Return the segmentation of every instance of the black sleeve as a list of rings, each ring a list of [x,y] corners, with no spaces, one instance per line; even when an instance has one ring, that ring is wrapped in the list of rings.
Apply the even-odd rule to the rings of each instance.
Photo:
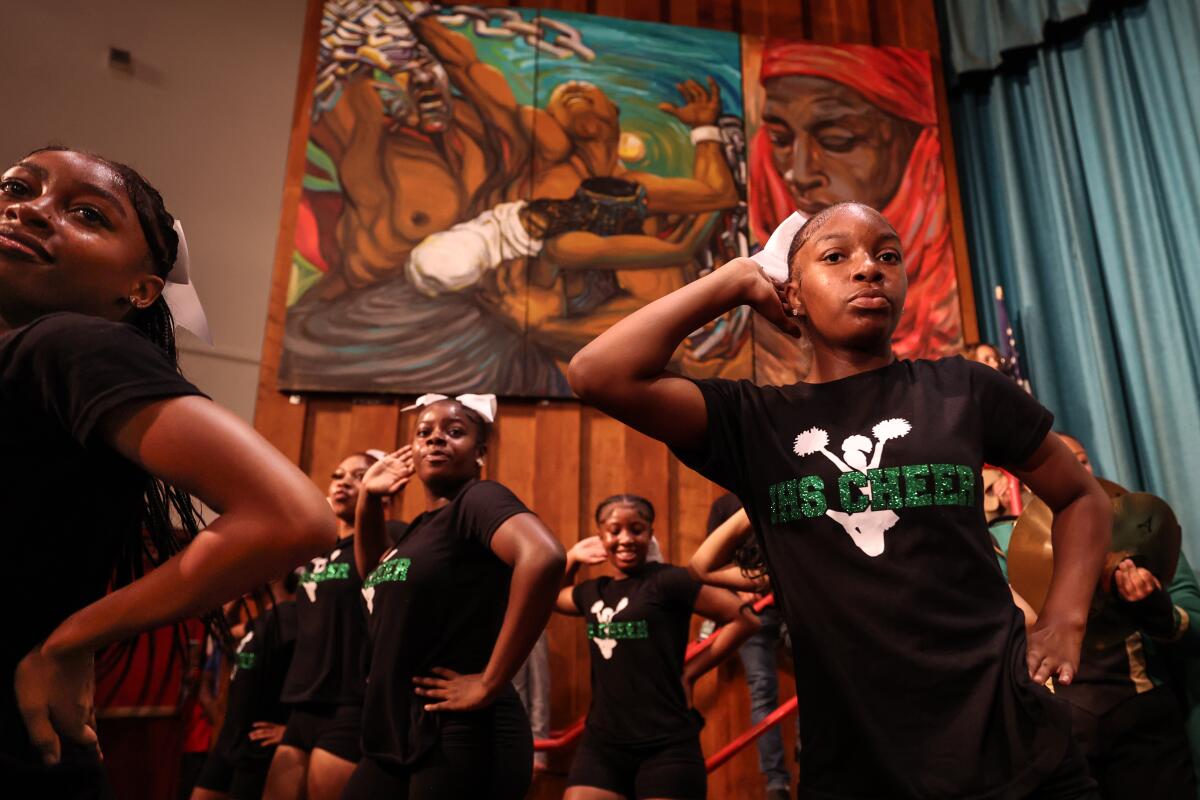
[[[501,484],[491,481],[479,481],[463,490],[463,495],[457,500],[458,504],[456,526],[461,535],[490,548],[491,539],[497,529],[510,518],[530,510],[509,490]]]
[[[131,326],[84,315],[63,313],[50,315],[32,323],[20,332],[0,366],[0,380],[27,403],[49,415],[80,444],[86,444],[96,426],[108,413],[133,402],[178,396],[203,394],[182,377],[164,353]]]
[[[728,493],[714,501],[710,509],[706,527],[708,536],[712,534],[718,527],[742,508],[741,502],[735,495]]]
[[[702,583],[694,579],[685,568],[671,565],[662,569],[657,576],[657,585],[659,593],[667,606],[673,608],[690,613],[694,608],[696,599],[702,587]]]
[[[720,379],[693,380],[705,399],[707,414],[707,439],[700,447],[688,450],[672,447],[672,451],[684,464],[735,494],[739,492],[739,477],[745,473],[742,465],[744,434],[742,422],[747,411],[748,395],[757,389],[751,382]]]
[[[1012,379],[982,364],[966,362],[971,376],[972,392],[980,411],[983,437],[984,462],[997,466],[1019,466],[1030,457],[1052,428],[1054,418],[1052,413],[1043,406]]]

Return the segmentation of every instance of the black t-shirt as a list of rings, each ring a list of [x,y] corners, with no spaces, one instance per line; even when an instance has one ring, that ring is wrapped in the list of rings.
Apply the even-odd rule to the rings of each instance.
[[[363,754],[384,762],[399,765],[414,763],[437,741],[440,714],[422,710],[427,701],[414,693],[413,676],[431,676],[433,667],[447,668],[462,674],[482,673],[489,660],[506,612],[512,570],[490,550],[491,537],[506,520],[529,509],[506,488],[495,482],[474,480],[467,483],[447,506],[418,516],[364,582],[362,594],[367,604],[372,652],[363,723]]]
[[[1052,427],[1052,415],[1006,376],[956,356],[939,361],[905,361],[829,383],[760,388],[747,381],[697,380],[707,405],[708,437],[703,450],[677,453],[683,461],[740,496],[762,546],[779,606],[792,636],[804,744],[801,769],[807,797],[1010,797],[1034,786],[1062,757],[1070,735],[1062,704],[1027,677],[1024,625],[996,562],[982,507],[981,466],[1019,464],[1031,455]]]
[[[271,758],[273,751],[248,738],[254,722],[262,721],[285,723],[291,708],[279,698],[292,658],[297,635],[297,615],[295,602],[287,601],[278,604],[255,619],[236,648],[227,699],[226,714],[214,748],[237,767],[248,767]]]
[[[327,555],[313,559],[301,575],[296,594],[298,629],[294,655],[282,692],[282,701],[292,704],[311,703],[315,704],[360,705],[363,699],[366,671],[366,621],[360,592],[362,584],[355,562],[353,535],[339,540]]]
[[[685,569],[664,563],[648,563],[636,574],[620,580],[605,576],[575,585],[571,598],[586,623],[586,634],[590,642],[592,699],[586,723],[589,735],[607,743],[634,746],[666,744],[693,736],[698,732],[697,719],[689,710],[681,681],[692,613],[701,584],[690,577]]]
[[[201,393],[180,375],[164,353],[132,326],[72,313],[55,313],[0,335],[0,492],[0,508],[8,559],[5,579],[0,584],[0,607],[6,609],[6,632],[0,650],[0,762],[5,754],[30,757],[27,736],[16,709],[11,679],[18,661],[72,613],[104,595],[123,543],[139,540],[147,474],[94,435],[97,425],[112,412],[138,402]]]
[[[708,516],[706,528],[707,534],[711,535],[718,527],[742,508],[740,500],[733,493],[726,493],[713,502]]]

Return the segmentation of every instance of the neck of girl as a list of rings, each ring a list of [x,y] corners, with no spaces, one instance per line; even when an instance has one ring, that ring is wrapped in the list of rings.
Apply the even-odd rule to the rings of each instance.
[[[862,350],[830,346],[820,343],[814,342],[812,367],[804,382],[811,383],[826,383],[888,366],[896,360],[889,341],[874,349]]]

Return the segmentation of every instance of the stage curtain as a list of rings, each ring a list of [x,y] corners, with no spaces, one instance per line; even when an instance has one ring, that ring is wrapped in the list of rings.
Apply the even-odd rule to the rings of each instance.
[[[1200,405],[1200,5],[1194,0],[1151,0],[1092,18],[1066,40],[1045,43],[1015,70],[1014,64],[956,87],[951,97],[954,136],[983,337],[998,339],[992,287],[1003,284],[1035,394],[1058,415],[1056,426],[1079,437],[1091,451],[1097,474],[1164,497],[1180,516],[1187,555],[1200,564],[1200,482]]]
[[[993,69],[1001,64],[1004,52],[1042,44],[1045,25],[1050,22],[1063,22],[1088,13],[1093,0],[942,0],[946,52],[953,70],[959,74],[972,71]]]

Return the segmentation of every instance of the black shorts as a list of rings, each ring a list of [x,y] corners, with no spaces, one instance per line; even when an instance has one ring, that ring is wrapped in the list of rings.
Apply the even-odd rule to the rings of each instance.
[[[698,734],[667,745],[643,746],[618,745],[599,741],[586,732],[575,754],[567,781],[567,786],[588,786],[607,790],[631,798],[668,798],[672,800],[703,800],[707,793],[707,774]]]
[[[229,795],[232,800],[260,800],[263,793],[270,764],[270,758],[260,759],[249,765],[235,765],[216,749],[208,754],[196,784],[197,787]]]
[[[533,746],[529,720],[516,693],[501,696],[489,709],[461,714],[446,712],[440,722],[437,740],[428,752],[411,765],[403,766],[385,763],[370,755],[364,756],[344,789],[342,800],[374,800],[381,797],[390,800],[520,800],[526,796],[532,779]]]
[[[322,749],[342,759],[357,763],[361,757],[362,707],[315,704],[303,704],[293,707],[281,744],[309,752],[315,749]]]

